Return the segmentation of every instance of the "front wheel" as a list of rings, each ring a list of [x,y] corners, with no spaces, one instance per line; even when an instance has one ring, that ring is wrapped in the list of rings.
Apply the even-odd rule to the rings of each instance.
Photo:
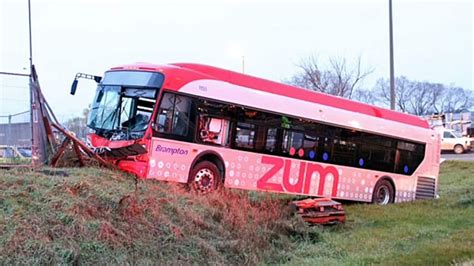
[[[454,152],[457,154],[461,154],[465,151],[464,150],[463,146],[458,144],[458,146],[457,144],[454,148]]]
[[[197,164],[192,170],[190,174],[188,182],[192,189],[200,193],[209,193],[217,189],[220,183],[221,179],[221,175],[219,170],[216,165],[208,161],[204,161]]]
[[[380,180],[379,180],[375,186],[373,193],[372,199],[372,203],[380,205],[386,205],[390,203],[393,203],[395,198],[395,193],[394,189],[392,185],[388,180],[384,179]]]

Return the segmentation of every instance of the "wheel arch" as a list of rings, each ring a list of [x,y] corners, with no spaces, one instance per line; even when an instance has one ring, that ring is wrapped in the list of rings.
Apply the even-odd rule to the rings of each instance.
[[[189,171],[189,176],[190,176],[193,169],[197,164],[203,161],[208,161],[216,165],[219,170],[222,180],[220,181],[224,182],[225,180],[225,164],[223,159],[221,155],[214,151],[208,150],[210,151],[204,151],[198,154],[192,162]]]
[[[393,202],[390,203],[394,203],[395,201],[397,188],[394,181],[392,177],[388,176],[383,176],[378,179],[373,188],[375,189],[376,188],[378,183],[384,180],[387,180],[391,185],[393,189]],[[375,193],[372,193],[372,198],[374,194]]]

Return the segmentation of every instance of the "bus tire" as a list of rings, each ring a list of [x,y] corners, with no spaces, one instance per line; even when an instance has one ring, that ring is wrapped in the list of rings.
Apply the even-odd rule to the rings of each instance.
[[[454,146],[454,153],[459,154],[465,153],[464,152],[464,147],[462,145],[458,144]]]
[[[375,204],[382,205],[386,205],[394,202],[395,198],[395,192],[394,188],[392,184],[389,180],[385,179],[381,179],[375,185],[372,197],[372,203]]]
[[[219,186],[222,179],[220,172],[218,168],[214,163],[207,161],[203,161],[196,164],[193,168],[189,177],[189,181],[188,182],[191,188],[196,192],[204,194],[209,193],[216,190]]]

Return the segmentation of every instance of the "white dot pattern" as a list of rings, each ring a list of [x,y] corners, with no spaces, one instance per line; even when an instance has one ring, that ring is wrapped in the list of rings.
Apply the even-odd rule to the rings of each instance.
[[[184,149],[188,151],[185,155],[171,154],[152,152],[148,172],[148,178],[181,182],[187,182],[191,164],[196,157],[201,151],[213,149],[225,159],[224,163],[226,178],[226,186],[247,189],[258,190],[257,184],[275,165],[261,163],[263,156],[259,154],[194,144],[185,144],[173,141],[154,140],[154,148],[158,142],[164,147]],[[326,174],[323,188],[319,189],[321,177],[318,171],[314,172],[307,178],[304,170],[303,180],[299,181],[300,177],[300,166],[307,167],[313,163],[296,159],[280,158],[286,160],[291,160],[288,181],[289,185],[295,185],[301,182],[301,187],[307,187],[310,196],[331,196],[333,189],[333,183],[337,180],[337,197],[342,199],[371,201],[374,186],[383,173],[376,173],[361,169],[336,166],[337,179],[332,173]],[[416,178],[410,178],[394,175],[396,191],[396,202],[409,201],[415,199]],[[285,163],[282,163],[283,167],[267,180],[267,183],[280,185],[285,190],[283,179]],[[325,167],[329,165],[321,163],[315,163]],[[191,152],[192,148],[198,152]],[[306,182],[310,182],[309,186]],[[319,191],[323,192],[319,195]]]

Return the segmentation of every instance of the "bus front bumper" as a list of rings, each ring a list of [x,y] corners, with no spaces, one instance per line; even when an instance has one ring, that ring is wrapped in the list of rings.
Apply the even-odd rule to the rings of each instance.
[[[120,160],[117,165],[121,170],[135,175],[140,178],[145,178],[147,174],[147,169],[148,163],[146,162],[135,161],[127,160]]]

